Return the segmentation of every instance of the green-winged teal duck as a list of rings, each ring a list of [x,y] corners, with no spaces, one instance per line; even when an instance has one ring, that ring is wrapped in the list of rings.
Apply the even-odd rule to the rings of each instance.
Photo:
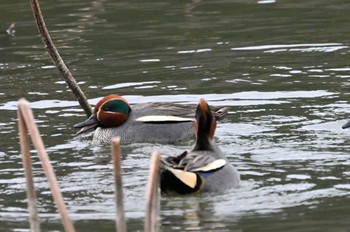
[[[176,157],[169,157],[161,159],[160,180],[160,189],[163,194],[178,195],[187,195],[206,192],[220,193],[239,186],[240,176],[236,169],[228,160],[219,149],[214,140],[214,135],[216,127],[216,120],[211,112],[209,107],[205,100],[201,99],[196,109],[195,122],[194,126],[196,133],[196,141],[194,147],[191,152],[186,152]]]
[[[121,137],[121,142],[125,144],[128,143],[149,142],[172,143],[183,141],[187,141],[195,138],[193,126],[194,121],[195,105],[189,105],[165,103],[150,103],[138,104],[131,106],[128,104],[127,100],[120,96],[116,95],[110,95],[101,99],[96,105],[94,109],[94,113],[85,121],[77,124],[73,127],[81,129],[77,134],[81,134],[95,128],[93,136],[93,143],[110,143],[112,138],[117,136]],[[218,120],[227,115],[227,108],[215,107],[213,113]]]

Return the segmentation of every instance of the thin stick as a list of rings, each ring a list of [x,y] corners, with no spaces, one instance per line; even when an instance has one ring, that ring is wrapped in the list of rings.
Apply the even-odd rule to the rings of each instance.
[[[44,20],[41,11],[38,0],[30,0],[30,2],[34,17],[36,21],[39,32],[50,56],[53,62],[56,66],[66,82],[71,90],[78,100],[79,104],[83,109],[88,117],[92,114],[92,110],[90,105],[88,103],[87,99],[85,95],[80,88],[75,79],[61,57],[52,41],[51,37],[48,31]]]
[[[121,232],[126,232],[127,228],[124,213],[123,192],[122,180],[121,173],[122,173],[121,166],[121,154],[120,141],[120,137],[118,137],[112,140],[112,154],[114,169],[115,184],[116,206],[116,213],[117,211],[116,220],[116,231]]]
[[[146,208],[146,214],[144,227],[144,231],[147,232],[151,232],[158,231],[158,187],[159,179],[160,157],[160,153],[158,152],[153,152],[152,155],[150,167],[150,171],[148,185],[147,193]]]
[[[18,101],[18,108],[22,118],[23,118],[31,137],[33,143],[38,153],[39,158],[41,162],[50,187],[53,198],[60,213],[62,222],[66,232],[75,232],[73,224],[68,215],[68,211],[67,210],[62,196],[61,191],[58,185],[55,173],[52,167],[44,146],[43,142],[38,129],[34,120],[33,114],[28,102],[23,98]]]
[[[32,164],[30,156],[30,144],[28,135],[28,131],[23,118],[21,114],[18,109],[17,114],[19,120],[18,127],[19,127],[20,143],[24,172],[25,172],[27,196],[28,202],[29,217],[30,227],[31,231],[40,232],[40,223],[38,215],[38,211],[36,205],[36,196],[33,177],[32,168]]]

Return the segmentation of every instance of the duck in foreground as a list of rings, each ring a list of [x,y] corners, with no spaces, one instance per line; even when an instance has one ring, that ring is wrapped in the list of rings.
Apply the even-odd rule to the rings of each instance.
[[[190,152],[186,152],[176,157],[168,157],[164,159],[161,159],[160,178],[160,189],[163,194],[178,195],[188,195],[205,192],[218,193],[227,191],[229,189],[238,187],[240,182],[240,175],[236,169],[221,152],[214,140],[214,135],[216,127],[216,119],[212,114],[208,105],[204,99],[201,99],[197,107],[194,126],[196,133],[196,141],[193,150]]]
[[[76,134],[81,134],[94,129],[93,140],[94,143],[110,143],[113,137],[121,136],[121,142],[125,144],[129,143],[148,142],[173,143],[194,139],[193,121],[194,121],[195,106],[191,105],[174,104],[166,103],[147,103],[130,106],[125,98],[118,95],[110,95],[101,99],[96,105],[94,109],[94,113],[85,121],[77,124],[74,127],[81,130]],[[228,112],[227,108],[222,108],[216,107],[213,113],[218,120],[224,117]]]

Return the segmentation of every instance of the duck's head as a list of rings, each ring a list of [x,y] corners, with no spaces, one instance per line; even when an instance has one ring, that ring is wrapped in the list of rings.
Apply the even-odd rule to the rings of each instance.
[[[130,113],[131,109],[126,99],[118,95],[110,95],[101,99],[96,105],[94,109],[94,113],[86,120],[73,126],[81,130],[76,134],[80,134],[99,127],[108,128],[113,127],[117,127],[121,125],[127,121]]]
[[[216,120],[211,111],[209,106],[205,100],[204,99],[200,99],[199,103],[197,106],[196,110],[195,119],[196,119],[194,125],[197,141],[196,142],[197,147],[202,147],[199,149],[203,149],[204,150],[208,148],[205,146],[210,146],[210,142],[214,139],[214,136],[216,128]]]

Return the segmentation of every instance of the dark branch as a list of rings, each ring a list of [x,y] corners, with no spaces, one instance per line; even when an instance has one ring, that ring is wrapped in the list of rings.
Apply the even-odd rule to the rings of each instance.
[[[46,27],[39,5],[38,0],[30,0],[30,2],[32,9],[37,25],[39,31],[43,41],[52,60],[58,69],[71,90],[76,97],[80,105],[83,109],[88,117],[92,114],[92,109],[88,102],[86,97],[80,88],[75,79],[67,67],[62,59],[53,43],[50,35]]]

